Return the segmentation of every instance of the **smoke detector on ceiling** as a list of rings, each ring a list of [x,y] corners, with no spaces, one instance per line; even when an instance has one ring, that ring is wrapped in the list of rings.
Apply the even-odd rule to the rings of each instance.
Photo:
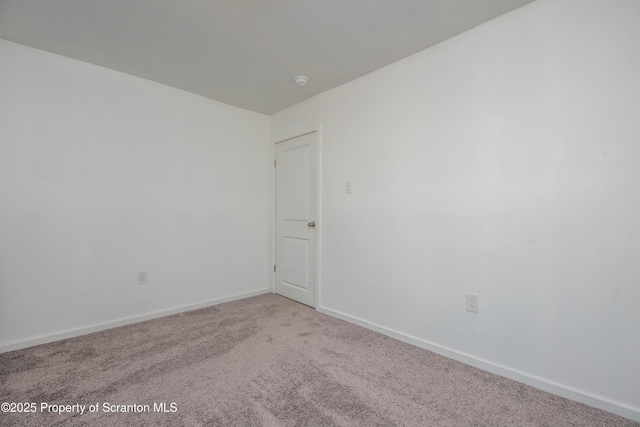
[[[295,76],[294,79],[295,83],[303,87],[307,85],[308,79],[307,77],[302,75],[297,75],[299,76]]]

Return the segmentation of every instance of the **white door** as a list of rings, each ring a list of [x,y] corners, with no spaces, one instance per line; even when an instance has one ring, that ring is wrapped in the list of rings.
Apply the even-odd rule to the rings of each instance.
[[[276,260],[275,289],[277,293],[312,307],[316,307],[316,285],[315,281],[316,239],[316,132],[284,141],[276,144]]]

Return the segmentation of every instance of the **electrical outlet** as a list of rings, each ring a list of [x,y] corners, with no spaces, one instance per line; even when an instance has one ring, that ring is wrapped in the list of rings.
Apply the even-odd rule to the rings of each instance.
[[[476,294],[467,293],[466,296],[466,310],[470,312],[473,312],[478,313],[479,311],[479,303],[478,298],[480,297]]]
[[[137,279],[138,284],[147,284],[148,282],[148,272],[146,271],[138,271],[137,276],[138,281]]]

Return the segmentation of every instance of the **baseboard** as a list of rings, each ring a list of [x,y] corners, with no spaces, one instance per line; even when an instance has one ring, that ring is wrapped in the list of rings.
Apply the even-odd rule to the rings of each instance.
[[[0,344],[0,353],[21,349],[33,346],[83,335],[130,324],[179,313],[220,304],[232,301],[260,295],[270,293],[270,289],[242,293],[207,301],[149,313],[143,315],[133,316],[116,320],[68,330],[57,333],[40,336],[23,340]]]
[[[528,385],[547,392],[600,409],[636,421],[640,422],[640,408],[634,407],[597,396],[542,378],[489,361],[400,332],[324,307],[318,307],[317,311],[366,328],[390,337],[416,346],[475,367]]]

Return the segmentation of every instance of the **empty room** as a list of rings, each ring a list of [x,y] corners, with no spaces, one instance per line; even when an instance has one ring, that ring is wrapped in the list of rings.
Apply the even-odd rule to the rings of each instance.
[[[0,425],[423,426],[640,426],[640,0],[0,0]]]

